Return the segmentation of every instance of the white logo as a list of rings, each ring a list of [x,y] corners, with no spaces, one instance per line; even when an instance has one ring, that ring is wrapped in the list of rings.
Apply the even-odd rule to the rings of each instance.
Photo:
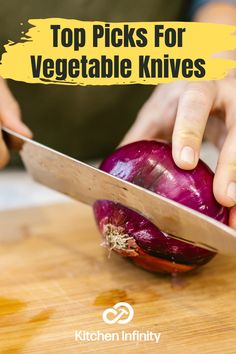
[[[134,311],[131,305],[126,302],[118,302],[120,303],[116,303],[112,308],[108,308],[103,312],[102,317],[104,322],[108,324],[115,324],[113,323],[125,324],[129,322],[133,319],[134,313]],[[109,319],[110,315],[112,315],[111,318],[110,317]],[[122,317],[125,317],[123,320]]]

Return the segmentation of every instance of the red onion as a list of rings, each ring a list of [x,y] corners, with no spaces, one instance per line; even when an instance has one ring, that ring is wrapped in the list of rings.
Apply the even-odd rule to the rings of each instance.
[[[213,195],[212,187],[213,179],[213,173],[204,162],[200,161],[194,170],[188,171],[178,168],[173,161],[170,144],[153,141],[139,141],[119,148],[102,162],[100,169],[122,179],[143,187],[163,196],[178,202],[226,224],[228,220],[228,210],[217,203]],[[103,244],[109,249],[123,256],[129,257],[138,265],[151,271],[174,273],[188,271],[206,263],[214,257],[215,253],[205,249],[197,247],[188,243],[171,238],[168,234],[160,230],[148,220],[134,211],[117,203],[109,201],[99,200],[94,205],[95,218],[104,240]]]

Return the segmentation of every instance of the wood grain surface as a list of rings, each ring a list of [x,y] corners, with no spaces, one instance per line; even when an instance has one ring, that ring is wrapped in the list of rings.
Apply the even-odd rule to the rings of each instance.
[[[190,274],[177,278],[149,273],[136,267],[128,261],[112,254],[108,259],[106,250],[100,246],[101,240],[94,221],[91,209],[79,203],[72,202],[42,207],[9,211],[0,213],[0,354],[18,353],[99,353],[104,354],[121,353],[159,353],[163,354],[204,353],[236,353],[236,259],[218,256],[209,264]],[[89,341],[75,340],[75,331],[108,332],[135,331],[161,333],[159,342],[117,341]],[[134,310],[134,319],[127,324],[108,325],[102,319],[102,314],[105,309],[121,301],[125,301],[132,305]]]

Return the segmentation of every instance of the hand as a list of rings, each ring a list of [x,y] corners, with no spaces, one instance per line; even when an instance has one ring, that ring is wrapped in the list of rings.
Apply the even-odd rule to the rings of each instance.
[[[122,142],[124,144],[137,140],[157,138],[167,140],[172,140],[172,152],[175,163],[181,168],[189,170],[193,169],[197,164],[199,157],[200,148],[204,135],[216,145],[220,150],[218,162],[213,185],[213,190],[215,197],[220,204],[228,207],[232,207],[230,217],[230,225],[236,229],[236,118],[236,78],[229,77],[224,79],[216,81],[198,82],[178,82],[157,86],[150,98],[141,109],[134,124],[128,132]]]
[[[8,128],[27,137],[31,138],[32,134],[28,127],[21,121],[21,116],[19,106],[17,102],[11,93],[5,81],[0,77],[0,168],[3,168],[7,163],[9,159],[9,152],[7,147],[3,139],[1,128],[1,124]],[[14,141],[11,142],[14,144]]]

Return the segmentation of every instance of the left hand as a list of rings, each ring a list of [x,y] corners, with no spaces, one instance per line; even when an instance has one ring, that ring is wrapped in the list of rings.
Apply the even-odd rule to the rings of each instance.
[[[182,81],[168,84],[163,84],[156,87],[151,96],[141,109],[135,122],[124,138],[121,144],[125,144],[137,140],[159,138],[166,140],[172,140],[172,144],[173,148],[172,152],[175,163],[181,168],[191,170],[197,165],[202,141],[204,135],[220,149],[219,157],[216,171],[214,179],[213,190],[216,200],[221,204],[227,207],[231,207],[230,220],[230,226],[236,228],[236,93],[236,78],[228,77],[224,79],[213,81],[191,82]]]

